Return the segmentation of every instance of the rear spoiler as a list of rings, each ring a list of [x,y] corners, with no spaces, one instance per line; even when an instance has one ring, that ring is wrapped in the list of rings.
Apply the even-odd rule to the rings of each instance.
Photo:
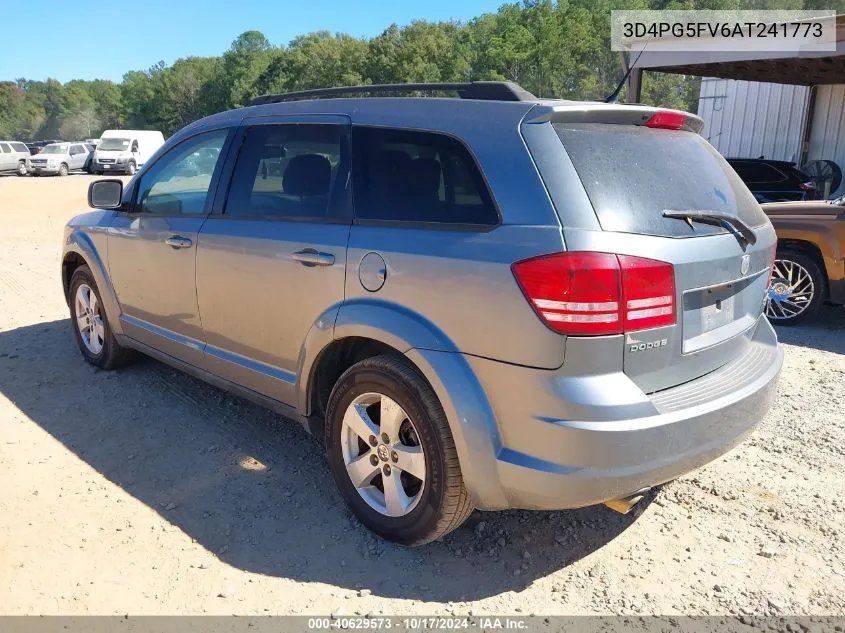
[[[601,123],[627,125],[639,125],[657,128],[683,130],[700,133],[703,127],[703,120],[697,116],[683,111],[639,105],[628,105],[593,103],[570,103],[563,104],[542,103],[535,105],[525,116],[522,122],[531,124],[551,122],[584,123]]]

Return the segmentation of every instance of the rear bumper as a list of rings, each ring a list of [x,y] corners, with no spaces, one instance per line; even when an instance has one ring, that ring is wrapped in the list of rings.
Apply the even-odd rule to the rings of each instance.
[[[495,459],[499,490],[505,507],[547,509],[575,508],[623,497],[639,490],[666,482],[712,461],[741,442],[765,415],[774,397],[783,354],[770,323],[762,317],[740,358],[694,381],[647,396],[622,373],[597,376],[562,376],[557,372],[542,372],[479,359],[470,361],[486,391],[491,394],[490,385],[510,384],[511,388],[492,397],[501,444]],[[483,509],[500,509],[501,501],[494,506],[479,505]]]

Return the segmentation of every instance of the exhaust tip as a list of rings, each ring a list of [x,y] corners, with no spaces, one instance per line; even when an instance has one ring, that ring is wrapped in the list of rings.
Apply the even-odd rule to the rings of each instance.
[[[628,514],[644,497],[650,489],[648,488],[644,488],[636,492],[623,498],[615,499],[604,502],[605,506],[621,514]]]

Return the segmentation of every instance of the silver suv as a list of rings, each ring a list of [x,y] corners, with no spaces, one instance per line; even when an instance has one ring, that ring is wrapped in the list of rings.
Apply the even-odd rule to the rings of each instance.
[[[0,141],[0,173],[15,173],[20,176],[27,176],[27,162],[30,156],[30,152],[24,143],[13,141]]]
[[[46,145],[43,150],[29,159],[29,170],[33,176],[39,176],[43,174],[50,174],[62,176],[67,176],[71,171],[87,169],[94,147],[81,142],[60,142]]]
[[[625,510],[647,490],[717,458],[741,441],[763,417],[773,397],[783,358],[774,331],[762,313],[776,242],[775,232],[752,195],[722,157],[698,133],[702,121],[689,114],[640,106],[539,100],[513,84],[485,83],[331,89],[259,98],[249,107],[206,117],[175,134],[125,187],[117,180],[97,180],[88,191],[92,211],[70,220],[64,236],[63,280],[76,340],[85,360],[104,369],[118,367],[138,350],[221,387],[273,408],[325,439],[327,459],[342,497],[364,524],[387,539],[416,546],[459,527],[473,509],[561,509],[602,503]],[[456,91],[459,98],[322,98],[409,90]]]

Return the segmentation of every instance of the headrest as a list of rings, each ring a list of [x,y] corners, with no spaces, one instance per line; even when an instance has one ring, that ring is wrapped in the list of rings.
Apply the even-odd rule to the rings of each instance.
[[[331,181],[331,165],[328,159],[321,155],[315,154],[303,154],[291,158],[284,172],[282,185],[284,193],[301,196],[310,196],[323,195],[329,192]]]
[[[432,158],[417,158],[412,161],[410,170],[411,172],[412,186],[415,192],[421,194],[436,194],[439,190],[441,178],[441,167],[440,162]]]

